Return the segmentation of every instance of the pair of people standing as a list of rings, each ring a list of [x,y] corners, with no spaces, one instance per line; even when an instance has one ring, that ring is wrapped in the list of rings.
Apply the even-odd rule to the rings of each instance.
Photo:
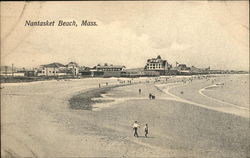
[[[133,125],[134,135],[135,137],[139,137],[138,134],[138,128],[140,128],[140,126],[137,122],[136,120]],[[146,123],[144,127],[145,136],[147,139],[148,131],[148,126]]]
[[[149,99],[152,100],[150,99],[155,99],[155,95],[154,95],[151,93],[149,93]]]

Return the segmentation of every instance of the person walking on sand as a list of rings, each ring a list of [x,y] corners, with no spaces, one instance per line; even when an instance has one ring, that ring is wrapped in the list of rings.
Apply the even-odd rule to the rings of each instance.
[[[140,126],[137,122],[136,120],[133,125],[134,135],[136,137],[138,137],[138,131],[137,133],[138,129],[138,128],[140,128]]]
[[[139,89],[139,94],[141,94],[141,89]]]
[[[149,98],[151,101],[152,97],[152,94],[150,92],[149,94]]]
[[[144,127],[145,136],[147,139],[148,131],[148,125],[147,123]]]
[[[153,94],[151,94],[151,99],[155,99],[155,95]]]

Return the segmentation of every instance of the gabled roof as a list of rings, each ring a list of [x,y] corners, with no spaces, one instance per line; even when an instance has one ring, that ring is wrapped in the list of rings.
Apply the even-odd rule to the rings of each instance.
[[[55,68],[64,67],[66,66],[60,63],[55,63],[57,62],[49,64],[43,65],[40,66],[46,67]]]
[[[156,58],[152,58],[147,60],[148,63],[156,63],[163,62],[167,62],[167,61],[162,59],[160,55],[159,54]]]
[[[178,67],[187,67],[186,64],[179,64]]]
[[[79,65],[75,62],[70,62],[66,65],[68,66],[69,65],[73,65],[77,66]]]
[[[161,56],[159,55],[158,54],[157,59],[161,59]]]

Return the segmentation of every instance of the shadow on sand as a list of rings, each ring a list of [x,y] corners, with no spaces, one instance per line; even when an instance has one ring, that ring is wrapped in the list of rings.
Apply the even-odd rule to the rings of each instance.
[[[154,138],[156,137],[148,136],[149,137],[141,136],[136,137],[139,138],[144,138],[147,139]]]

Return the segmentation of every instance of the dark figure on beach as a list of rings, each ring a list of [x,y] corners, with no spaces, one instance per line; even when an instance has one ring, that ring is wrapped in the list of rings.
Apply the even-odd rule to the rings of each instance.
[[[144,128],[145,136],[147,139],[148,131],[148,124],[146,124]]]
[[[108,82],[106,82],[106,85],[108,85]]]
[[[138,134],[137,130],[138,132],[138,128],[140,128],[140,126],[137,122],[136,120],[133,125],[134,135],[135,137],[139,137]]]
[[[155,95],[151,94],[151,99],[155,99]]]
[[[100,83],[99,85],[99,89],[101,87]]]
[[[149,94],[149,98],[151,101],[152,97],[152,94],[150,92]]]
[[[141,89],[139,89],[139,94],[141,94]]]

